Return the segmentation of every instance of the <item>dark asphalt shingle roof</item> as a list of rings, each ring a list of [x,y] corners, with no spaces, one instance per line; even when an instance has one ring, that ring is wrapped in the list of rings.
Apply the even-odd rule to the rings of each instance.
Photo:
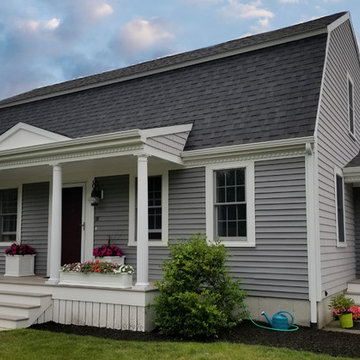
[[[342,16],[346,14],[346,12],[339,13],[327,16],[310,21],[294,25],[280,29],[233,40],[213,46],[165,57],[116,70],[110,71],[65,82],[32,90],[0,101],[0,106],[18,101],[30,99],[34,97],[42,96],[75,89],[79,87],[88,86],[116,79],[162,68],[169,66],[178,64],[220,54],[225,52],[247,48],[248,47],[282,39],[290,36],[299,35],[324,28]]]
[[[37,101],[0,109],[0,135],[20,121],[73,138],[136,128],[143,129],[189,123],[194,123],[186,146],[186,150],[299,137],[313,135],[325,54],[327,33],[300,40],[182,68],[149,76]]]

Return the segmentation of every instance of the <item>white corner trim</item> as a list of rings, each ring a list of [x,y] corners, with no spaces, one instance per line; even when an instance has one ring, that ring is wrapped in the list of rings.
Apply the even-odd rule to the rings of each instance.
[[[317,323],[317,303],[321,298],[321,288],[320,265],[320,246],[317,228],[318,217],[317,214],[317,179],[315,154],[309,155],[305,157],[306,193],[306,212],[307,232],[308,276],[309,295],[310,307],[310,315],[311,323]]]
[[[223,245],[231,247],[255,247],[256,243],[255,238],[255,184],[254,161],[244,161],[242,162],[232,162],[220,164],[207,165],[205,172],[205,182],[206,204],[206,235],[209,242],[214,242],[217,238],[215,231],[215,223],[214,200],[215,195],[214,182],[214,172],[218,170],[236,168],[245,168],[246,205],[247,213],[246,211],[247,234],[246,241],[228,241],[224,238],[221,242]]]
[[[144,136],[146,138],[165,135],[174,134],[184,132],[188,132],[192,130],[193,124],[184,124],[182,125],[178,125],[163,127],[140,130],[140,134]]]
[[[169,217],[169,179],[168,170],[164,170],[162,173],[152,174],[148,176],[152,176],[161,175],[162,179],[162,240],[160,241],[148,240],[148,247],[157,246],[168,246],[169,227],[168,223]],[[129,211],[128,234],[128,246],[137,246],[136,235],[136,175],[132,172],[129,176]]]
[[[336,224],[336,246],[339,247],[345,247],[347,246],[346,237],[346,230],[345,226],[346,222],[345,203],[345,195],[344,180],[343,171],[338,167],[334,167],[334,186],[335,204]],[[340,242],[339,239],[338,234],[339,230],[338,225],[339,224],[338,213],[337,208],[338,210],[337,193],[337,175],[342,177],[342,182],[343,202],[343,214],[344,234],[344,242]]]

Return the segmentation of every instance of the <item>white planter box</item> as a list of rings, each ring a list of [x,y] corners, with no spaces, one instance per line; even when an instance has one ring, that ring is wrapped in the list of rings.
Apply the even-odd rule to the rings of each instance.
[[[115,274],[106,274],[90,273],[68,272],[64,272],[60,271],[60,280],[59,285],[79,285],[99,287],[127,288],[132,287],[132,274],[123,273]]]
[[[36,253],[31,255],[5,255],[5,276],[13,276],[17,277],[26,276],[30,276],[34,275],[34,264]]]
[[[95,261],[98,260],[102,262],[108,262],[121,265],[124,265],[124,263],[126,256],[107,256],[103,257],[95,257]]]

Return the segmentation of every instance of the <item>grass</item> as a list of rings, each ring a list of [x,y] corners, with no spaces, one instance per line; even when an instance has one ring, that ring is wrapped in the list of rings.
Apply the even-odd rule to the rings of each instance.
[[[181,342],[155,342],[121,341],[102,339],[93,337],[33,330],[26,329],[0,332],[0,359],[27,360],[55,359],[60,360],[77,359],[75,360],[104,359],[109,360],[113,359],[148,360],[186,360],[190,359],[203,360],[227,360],[232,359],[243,360],[272,359],[283,360],[328,360],[336,358],[325,355],[317,355],[312,353],[260,346],[224,343],[225,342],[209,343]],[[346,359],[337,357],[336,360]]]

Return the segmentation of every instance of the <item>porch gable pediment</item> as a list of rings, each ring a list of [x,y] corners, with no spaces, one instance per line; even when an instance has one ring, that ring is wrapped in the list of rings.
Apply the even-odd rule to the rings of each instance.
[[[19,122],[0,136],[0,151],[13,149],[22,147],[26,147],[57,142],[60,141],[69,140],[70,138],[34,126]]]

